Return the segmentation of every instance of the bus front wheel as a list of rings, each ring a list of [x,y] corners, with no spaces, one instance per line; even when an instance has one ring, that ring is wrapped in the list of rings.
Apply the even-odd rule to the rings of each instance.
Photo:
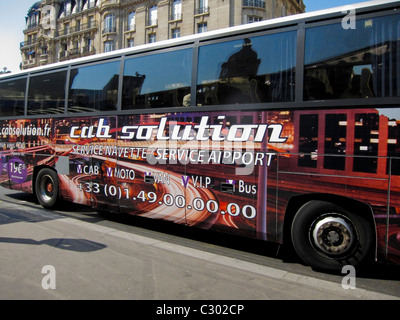
[[[35,194],[39,202],[43,207],[48,208],[54,208],[58,202],[59,192],[59,186],[57,173],[53,170],[48,168],[43,168],[45,169],[41,169],[37,175],[35,182]]]
[[[344,265],[351,265],[355,267],[359,266],[367,260],[372,249],[373,243],[373,234],[371,226],[366,219],[335,204],[324,201],[311,201],[306,203],[299,209],[294,218],[291,229],[292,244],[296,252],[303,262],[315,269],[319,270],[336,272],[341,271]]]

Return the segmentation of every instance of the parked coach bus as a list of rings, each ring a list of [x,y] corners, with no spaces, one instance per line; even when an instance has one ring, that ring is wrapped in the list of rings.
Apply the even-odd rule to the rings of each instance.
[[[341,270],[343,265],[359,266],[369,261],[400,262],[400,1],[372,1],[355,5],[275,19],[137,47],[41,67],[0,78],[0,184],[4,187],[33,193],[44,207],[52,209],[60,199],[92,206],[99,209],[170,221],[189,226],[226,232],[292,246],[304,263],[321,270]]]

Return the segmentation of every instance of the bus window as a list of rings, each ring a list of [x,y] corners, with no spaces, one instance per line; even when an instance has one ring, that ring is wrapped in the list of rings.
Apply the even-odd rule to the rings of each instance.
[[[189,106],[190,102],[190,91],[192,67],[192,50],[189,49],[157,54],[149,56],[137,57],[131,58],[126,60],[124,68],[122,103],[122,109],[169,107],[178,107]]]
[[[58,72],[50,73],[38,76],[32,76],[29,83],[28,104],[28,115],[51,114],[58,114],[64,112],[65,98],[66,71],[62,71]]]
[[[13,80],[9,81],[0,83],[0,116],[16,116],[24,114],[25,96],[26,86],[26,79]]]
[[[294,101],[295,83],[296,41],[296,31],[255,37],[208,45],[200,47],[197,84],[197,105],[234,104],[269,102]]]
[[[354,153],[355,157],[353,163],[353,171],[358,172],[377,173],[377,162],[379,138],[379,115],[376,113],[361,113],[355,115],[355,124],[354,147]]]
[[[303,167],[317,168],[318,138],[318,129],[319,119],[318,114],[307,114],[305,115],[300,115],[299,140],[299,153],[301,153],[298,161],[298,165]]]
[[[400,175],[400,120],[393,118],[388,120],[388,147],[387,156],[390,157],[397,157],[397,159],[393,159],[391,163],[391,172],[394,175]],[[387,168],[389,169],[390,166],[388,164]]]
[[[304,87],[304,100],[340,99],[380,97],[393,97],[400,96],[400,54],[397,48],[400,35],[400,15],[394,15],[383,17],[357,20],[355,29],[344,29],[340,23],[306,29]]]
[[[346,114],[327,114],[325,118],[325,127],[324,164],[324,169],[345,170],[346,139],[347,123],[347,118]]]
[[[70,70],[71,71],[69,87],[68,108],[68,113],[81,112],[104,111],[117,109],[119,73],[120,63],[119,61],[114,61],[90,66],[86,66]]]

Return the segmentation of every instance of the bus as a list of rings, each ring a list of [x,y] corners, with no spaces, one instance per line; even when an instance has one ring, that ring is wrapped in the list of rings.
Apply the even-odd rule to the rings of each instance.
[[[1,186],[34,194],[44,208],[53,208],[62,200],[90,206],[96,209],[169,221],[183,225],[258,239],[293,248],[304,264],[318,270],[339,272],[346,264],[359,268],[372,261],[400,264],[400,1],[380,0],[264,21],[135,47],[35,68],[0,78],[0,126]]]

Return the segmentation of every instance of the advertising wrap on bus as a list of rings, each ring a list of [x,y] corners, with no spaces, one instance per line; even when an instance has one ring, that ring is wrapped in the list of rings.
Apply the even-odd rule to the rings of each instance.
[[[44,166],[55,168],[58,174],[60,195],[64,199],[98,208],[165,220],[208,229],[225,231],[246,236],[283,243],[284,225],[289,200],[301,194],[329,194],[368,203],[372,207],[378,245],[378,255],[386,257],[389,261],[400,263],[400,108],[380,109],[353,109],[345,109],[260,111],[198,112],[40,119],[0,121],[1,186],[32,192],[35,167]]]

